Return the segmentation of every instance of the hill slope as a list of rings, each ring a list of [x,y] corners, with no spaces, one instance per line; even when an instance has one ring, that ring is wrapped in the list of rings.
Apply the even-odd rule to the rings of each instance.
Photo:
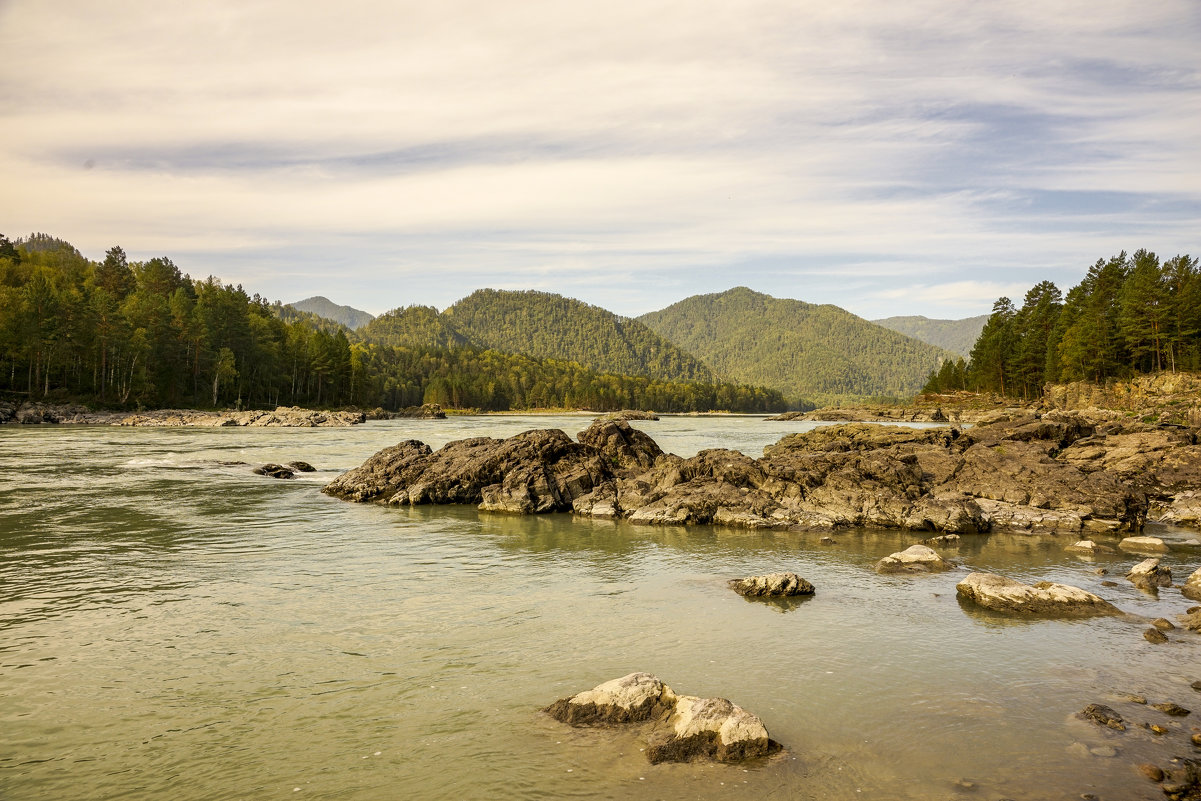
[[[621,317],[601,308],[555,294],[535,291],[508,291],[486,289],[477,291],[448,308],[442,315],[453,329],[477,346],[526,355],[575,362],[596,371],[677,381],[714,381],[714,374],[706,365],[636,320]]]
[[[917,393],[930,373],[951,353],[868,322],[836,306],[781,299],[740,287],[717,294],[693,296],[659,311],[637,318],[661,335],[703,359],[722,377],[781,390],[788,396],[822,403],[875,396],[905,396]]]
[[[323,296],[316,296],[300,301],[288,304],[297,310],[311,313],[323,318],[335,321],[352,330],[356,329],[368,323],[375,318],[369,313],[348,306],[338,305]]]
[[[876,324],[905,335],[956,353],[964,357],[968,357],[989,316],[989,314],[956,320],[933,319],[922,316],[897,316],[871,321]]]
[[[460,346],[470,344],[465,336],[454,328],[447,317],[441,314],[433,307],[416,305],[389,311],[366,324],[356,333],[361,340],[382,345],[416,348],[436,347],[440,348]]]

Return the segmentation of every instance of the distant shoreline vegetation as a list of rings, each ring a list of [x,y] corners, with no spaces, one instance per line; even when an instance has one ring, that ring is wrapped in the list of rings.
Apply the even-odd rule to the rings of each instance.
[[[1027,292],[1019,309],[1006,296],[998,299],[968,359],[948,360],[928,377],[922,392],[943,393],[961,390],[996,393],[1023,399],[1040,397],[1044,385],[1082,381],[1097,383],[1163,371],[1190,372],[1201,370],[1201,277],[1197,258],[1185,254],[1163,261],[1154,253],[1142,248],[1129,257],[1125,251],[1108,259],[1098,259],[1081,282],[1064,296],[1053,282],[1041,281]]]
[[[649,409],[665,412],[774,412],[813,405],[787,399],[778,389],[715,381],[709,369],[633,321],[618,329],[626,365],[645,368],[643,376],[606,371],[576,361],[516,353],[461,341],[385,343],[362,340],[345,327],[209,278],[195,281],[165,257],[130,262],[120,247],[111,248],[101,262],[88,260],[67,242],[41,233],[13,242],[0,234],[0,392],[46,401],[79,401],[107,408],[146,408],[298,405],[396,409],[427,403],[492,411],[544,408],[585,408],[598,411]],[[499,298],[483,293],[473,309],[476,329],[484,330]],[[600,310],[594,310],[592,328],[582,327],[579,341],[608,336]],[[491,331],[518,340],[502,326]]]

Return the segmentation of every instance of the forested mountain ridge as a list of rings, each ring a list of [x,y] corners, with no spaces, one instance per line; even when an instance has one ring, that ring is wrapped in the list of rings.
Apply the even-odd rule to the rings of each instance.
[[[693,296],[663,309],[637,318],[659,334],[706,361],[718,374],[730,380],[758,383],[782,391],[787,397],[824,403],[872,397],[903,397],[915,394],[930,371],[954,354],[869,322],[838,307],[776,298],[740,286],[722,293]]]
[[[439,313],[435,307],[415,305],[389,311],[369,322],[356,332],[357,338],[364,342],[390,346],[399,346],[419,348],[432,347],[453,348],[470,344],[468,338],[455,329],[447,317]]]
[[[763,412],[786,409],[782,394],[762,387],[679,381],[602,373],[571,363],[473,347],[400,346],[353,342],[345,327],[209,278],[193,280],[166,257],[131,262],[120,246],[109,249],[102,261],[90,261],[66,241],[39,234],[13,242],[0,234],[0,395],[57,402],[76,401],[115,408],[224,407],[239,405],[249,408],[294,404],[393,409],[427,402],[492,410],[556,407],[610,411],[625,408],[686,412],[719,410]],[[409,324],[437,313],[417,307],[406,311]]]
[[[455,330],[477,346],[538,357],[575,362],[596,371],[645,376],[662,380],[712,382],[716,376],[704,363],[636,320],[621,317],[602,308],[556,294],[537,291],[516,291],[481,289],[458,301],[443,312],[443,316]]]
[[[375,317],[369,313],[352,307],[336,304],[323,296],[314,296],[304,300],[286,304],[300,311],[311,313],[323,318],[335,321],[351,330],[356,330],[372,321]]]
[[[878,325],[955,353],[967,358],[989,316],[985,314],[957,320],[928,318],[924,316],[897,316],[870,321]]]

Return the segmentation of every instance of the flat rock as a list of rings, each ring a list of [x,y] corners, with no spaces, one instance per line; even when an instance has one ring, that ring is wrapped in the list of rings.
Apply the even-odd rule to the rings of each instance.
[[[975,572],[969,575],[957,584],[956,589],[960,596],[990,610],[1013,614],[1039,616],[1081,616],[1122,614],[1119,609],[1097,596],[1077,587],[1048,582],[1027,585],[1012,579],[995,574]]]
[[[1103,553],[1114,553],[1113,549],[1106,546],[1102,546],[1091,540],[1080,540],[1064,548],[1064,552],[1093,555]]]
[[[941,557],[937,552],[925,545],[916,544],[900,552],[894,553],[878,561],[875,566],[876,572],[884,574],[941,572],[952,569],[952,565]]]
[[[1125,538],[1120,542],[1118,547],[1122,550],[1138,553],[1167,553],[1169,548],[1162,539],[1156,537],[1144,536],[1134,536]]]
[[[815,587],[809,582],[795,573],[782,572],[734,579],[728,582],[730,587],[740,595],[750,597],[785,597],[815,594]]]

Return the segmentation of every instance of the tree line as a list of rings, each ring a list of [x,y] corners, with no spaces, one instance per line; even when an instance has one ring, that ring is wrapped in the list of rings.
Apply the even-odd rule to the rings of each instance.
[[[395,409],[427,402],[492,410],[556,407],[608,410],[639,408],[667,411],[779,411],[787,407],[781,393],[759,387],[671,380],[602,373],[573,363],[470,346],[399,346],[356,341],[346,328],[215,279],[193,280],[166,257],[133,262],[119,246],[109,249],[101,261],[89,260],[67,242],[41,233],[14,242],[0,234],[0,392],[53,401],[76,400],[113,408],[144,408],[303,405]]]
[[[927,379],[923,392],[978,391],[1024,398],[1037,397],[1045,384],[1078,381],[1097,382],[1160,371],[1201,371],[1201,275],[1196,258],[1181,254],[1162,262],[1155,253],[1143,249],[1129,256],[1124,251],[1108,259],[1099,259],[1065,298],[1053,282],[1041,281],[1027,292],[1019,309],[1008,297],[998,298],[968,360],[947,361]]]

